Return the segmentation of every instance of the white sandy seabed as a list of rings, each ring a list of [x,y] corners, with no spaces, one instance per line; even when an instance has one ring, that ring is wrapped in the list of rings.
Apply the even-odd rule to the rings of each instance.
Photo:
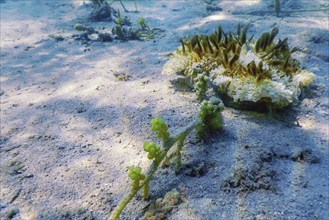
[[[130,190],[130,181],[127,174],[130,166],[139,164],[145,171],[150,163],[143,149],[144,141],[156,140],[156,135],[150,131],[150,120],[156,116],[165,119],[173,132],[185,126],[196,117],[199,105],[193,92],[177,90],[171,82],[176,76],[161,75],[162,68],[168,59],[166,55],[179,47],[178,39],[192,34],[211,34],[219,24],[227,31],[235,31],[238,23],[251,23],[249,33],[257,37],[275,27],[280,28],[279,38],[289,37],[289,44],[301,48],[295,55],[303,66],[317,75],[317,79],[303,95],[300,103],[282,114],[282,120],[261,114],[254,114],[226,107],[223,113],[225,124],[223,131],[209,137],[206,141],[200,142],[191,134],[183,151],[183,169],[177,176],[171,168],[161,169],[155,176],[151,184],[151,201],[143,201],[139,196],[131,202],[122,215],[122,219],[133,219],[142,215],[146,206],[175,187],[180,193],[180,202],[166,215],[168,219],[186,220],[207,219],[329,219],[329,202],[328,95],[329,57],[328,12],[305,12],[283,13],[279,18],[273,14],[273,1],[216,1],[209,3],[202,1],[137,1],[138,13],[124,13],[119,3],[115,1],[113,8],[120,9],[122,16],[128,16],[135,25],[140,17],[144,17],[150,27],[163,29],[152,39],[122,42],[118,39],[107,43],[94,40],[83,42],[75,39],[72,35],[80,33],[73,28],[75,24],[80,23],[109,33],[116,24],[112,21],[92,21],[87,18],[92,10],[89,2],[61,0],[53,1],[6,1],[1,1],[1,86],[0,189],[0,219],[107,219],[113,209]],[[281,5],[284,10],[296,10],[329,7],[326,0],[302,1],[287,0]],[[134,10],[134,2],[125,2],[126,8]],[[49,35],[62,36],[63,41],[57,41]]]

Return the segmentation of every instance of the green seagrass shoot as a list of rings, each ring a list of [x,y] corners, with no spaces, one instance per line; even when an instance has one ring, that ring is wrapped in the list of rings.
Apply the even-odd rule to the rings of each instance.
[[[138,21],[138,23],[142,30],[150,30],[150,28],[145,18],[143,17],[141,17]]]
[[[120,215],[129,202],[134,198],[141,189],[143,189],[143,198],[147,199],[148,197],[151,180],[158,169],[163,162],[167,162],[174,158],[176,163],[175,167],[178,172],[181,165],[181,152],[183,148],[186,137],[195,129],[198,135],[203,136],[209,132],[220,130],[223,126],[223,119],[221,113],[224,106],[219,99],[211,98],[210,100],[201,102],[200,112],[197,118],[175,135],[171,134],[168,130],[168,126],[162,118],[156,118],[151,121],[151,129],[156,132],[158,137],[162,140],[162,144],[159,145],[154,142],[144,142],[144,150],[147,154],[148,159],[152,160],[152,163],[145,174],[143,173],[141,167],[135,166],[130,167],[128,175],[132,181],[131,191],[120,203],[112,213],[109,220],[114,220],[118,219]],[[171,155],[168,155],[169,150],[175,146],[177,147]]]

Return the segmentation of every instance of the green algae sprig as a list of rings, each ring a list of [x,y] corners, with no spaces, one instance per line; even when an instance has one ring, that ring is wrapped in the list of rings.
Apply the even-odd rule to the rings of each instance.
[[[202,102],[200,108],[200,112],[196,119],[189,124],[189,125],[173,135],[168,130],[168,126],[162,118],[156,118],[151,120],[152,127],[151,130],[157,133],[158,138],[162,139],[162,144],[158,145],[154,142],[144,142],[144,150],[147,154],[147,158],[153,161],[146,173],[142,173],[142,168],[138,166],[134,166],[130,167],[128,175],[132,181],[131,190],[129,194],[122,200],[112,213],[109,219],[112,220],[117,220],[124,209],[132,199],[136,196],[139,191],[143,190],[143,198],[147,199],[148,197],[151,181],[161,164],[168,163],[175,158],[175,171],[178,172],[182,163],[181,160],[181,153],[183,149],[185,140],[194,129],[200,137],[204,137],[207,133],[216,131],[222,129],[224,124],[221,112],[223,109],[223,104],[219,99],[213,98],[211,100]],[[165,206],[165,204],[178,196],[177,191],[172,191],[172,193],[168,194],[162,202],[158,204],[158,208],[170,208]],[[151,209],[151,212],[145,214],[146,219],[150,219],[146,216],[156,214]],[[174,151],[169,155],[171,148]],[[173,149],[174,145],[177,148]]]
[[[163,71],[164,74],[182,74],[190,78],[193,83],[198,85],[194,87],[198,95],[198,99],[204,95],[205,88],[200,89],[200,79],[203,86],[209,84],[214,86],[217,93],[222,97],[225,104],[239,108],[262,109],[280,109],[298,101],[301,90],[315,80],[315,75],[309,71],[302,69],[298,60],[294,59],[292,54],[298,50],[297,47],[290,49],[287,38],[277,40],[275,39],[279,32],[279,28],[275,28],[270,32],[266,32],[262,34],[260,38],[256,39],[247,36],[248,25],[243,28],[239,25],[235,34],[231,32],[225,33],[220,25],[214,34],[207,35],[196,35],[188,40],[179,39],[181,46],[176,51],[165,65]],[[207,78],[209,83],[203,82]]]

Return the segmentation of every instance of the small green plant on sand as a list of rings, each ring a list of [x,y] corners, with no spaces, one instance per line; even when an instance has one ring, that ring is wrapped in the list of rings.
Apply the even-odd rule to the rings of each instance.
[[[141,17],[137,22],[140,28],[139,30],[142,38],[149,39],[155,38],[154,37],[155,35],[163,31],[164,30],[162,30],[158,28],[151,28],[147,22],[145,18]]]
[[[158,28],[150,28],[144,18],[141,18],[138,22],[139,28],[127,28],[123,26],[126,25],[131,25],[131,23],[128,17],[120,17],[120,15],[116,22],[118,24],[113,28],[112,33],[117,35],[117,38],[123,41],[132,40],[150,39],[154,37],[157,33],[161,32],[162,30]]]
[[[263,33],[260,38],[253,40],[253,36],[247,38],[248,25],[243,28],[239,25],[235,34],[231,32],[225,33],[220,25],[215,33],[208,35],[195,35],[190,39],[184,40],[180,40],[181,46],[172,56],[172,58],[164,65],[163,74],[182,74],[189,79],[193,85],[199,100],[202,101],[208,88],[212,88],[222,99],[225,105],[233,107],[251,110],[261,109],[266,110],[280,109],[297,102],[302,89],[315,80],[315,75],[309,71],[302,69],[298,60],[294,59],[292,55],[294,52],[299,51],[297,47],[291,49],[288,44],[288,39],[275,41],[275,38],[279,32],[279,28],[275,28],[270,32]]]
[[[131,190],[130,194],[125,197],[111,214],[110,219],[114,220],[118,219],[120,215],[126,206],[137,194],[143,188],[143,198],[146,199],[148,198],[150,183],[154,175],[162,163],[165,161],[176,158],[176,170],[178,170],[181,163],[181,153],[186,137],[195,129],[199,136],[203,136],[209,132],[221,129],[223,125],[223,119],[221,113],[224,107],[219,99],[212,98],[208,101],[202,101],[199,116],[190,124],[175,135],[171,134],[168,129],[168,125],[160,118],[156,118],[151,121],[152,126],[151,129],[156,132],[158,137],[162,140],[162,144],[158,144],[154,142],[144,142],[144,149],[147,153],[147,158],[153,161],[147,172],[143,174],[141,167],[135,166],[130,167],[129,173],[128,175],[132,181]],[[171,155],[167,155],[170,149],[172,149],[177,143],[177,147]]]
[[[146,18],[141,17],[138,21],[138,23],[142,30],[150,30],[150,28],[145,19]]]
[[[124,23],[124,19],[121,17],[120,16],[117,20],[118,25],[122,26]]]

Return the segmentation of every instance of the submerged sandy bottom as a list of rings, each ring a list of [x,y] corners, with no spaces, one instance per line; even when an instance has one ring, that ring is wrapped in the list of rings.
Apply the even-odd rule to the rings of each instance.
[[[163,30],[152,39],[122,42],[118,40],[106,43],[95,41],[84,43],[71,37],[78,33],[73,26],[80,23],[109,32],[116,24],[112,21],[93,22],[87,19],[92,8],[81,1],[5,1],[1,6],[1,85],[0,92],[1,104],[0,171],[0,219],[6,219],[14,211],[13,219],[107,219],[113,209],[128,192],[131,184],[127,174],[130,166],[139,164],[145,171],[150,163],[143,149],[144,141],[156,140],[156,135],[150,131],[150,119],[161,116],[169,125],[174,134],[197,116],[199,104],[194,93],[176,88],[170,82],[178,76],[161,75],[162,68],[168,59],[167,54],[175,50],[179,45],[178,39],[188,35],[213,33],[219,24],[227,31],[235,31],[238,23],[251,23],[249,35],[253,34],[257,37],[276,26],[280,29],[279,38],[289,37],[289,44],[302,48],[295,55],[302,65],[317,75],[317,79],[305,93],[299,104],[273,119],[265,114],[257,114],[226,108],[223,112],[225,123],[223,131],[209,137],[207,141],[199,142],[192,133],[183,151],[183,170],[177,176],[172,168],[161,169],[154,178],[151,185],[151,201],[144,201],[139,197],[130,203],[123,215],[122,219],[133,219],[142,215],[146,206],[175,187],[181,194],[181,201],[166,217],[178,220],[215,219],[327,219],[329,206],[328,91],[329,61],[328,12],[309,12],[286,14],[279,17],[262,11],[272,11],[271,1],[220,1],[212,4],[223,9],[216,11],[206,11],[208,4],[202,1],[137,1],[138,13],[124,13],[119,3],[114,3],[113,7],[119,10],[135,24],[140,17],[144,17],[152,28],[159,28]],[[324,0],[306,1],[292,1],[287,1],[282,7],[292,10],[323,7],[329,6]],[[61,35],[65,40],[57,41],[48,35]],[[127,9],[134,9],[134,2],[127,2]],[[192,174],[201,166],[202,172],[197,175]]]

